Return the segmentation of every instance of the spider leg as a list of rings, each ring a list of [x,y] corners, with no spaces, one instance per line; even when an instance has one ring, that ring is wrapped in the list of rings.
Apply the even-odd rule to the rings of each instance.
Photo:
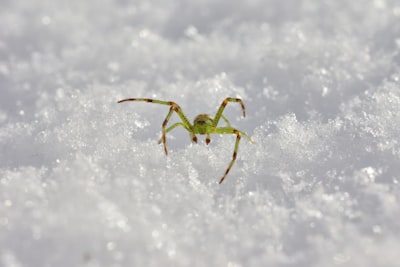
[[[229,172],[231,168],[236,160],[237,155],[239,146],[239,143],[241,138],[241,134],[242,132],[234,128],[228,127],[220,127],[222,128],[217,128],[215,131],[216,134],[234,134],[236,135],[236,139],[233,153],[232,158],[224,174],[220,180],[219,183],[220,184],[222,183]]]
[[[171,105],[171,107],[162,125],[162,136],[161,138],[163,143],[165,154],[168,155],[168,153],[166,143],[166,136],[167,130],[165,129],[168,122],[174,111],[173,107]],[[178,126],[175,124],[170,127],[170,128],[175,125]]]
[[[222,114],[221,113],[221,118],[224,120],[228,127],[231,127],[231,125],[228,119]]]
[[[219,121],[222,116],[223,111],[228,103],[231,102],[236,102],[240,103],[243,113],[244,118],[246,114],[245,112],[245,108],[243,103],[241,99],[237,98],[233,98],[229,97],[225,99],[220,106],[214,118],[213,125],[215,127],[217,126]]]
[[[168,153],[166,143],[166,133],[168,132],[179,125],[183,126],[186,130],[188,130],[191,136],[193,141],[196,143],[197,139],[193,132],[192,128],[193,128],[191,124],[183,112],[179,105],[174,102],[170,101],[166,101],[144,98],[129,98],[127,99],[123,99],[118,101],[118,103],[120,103],[130,101],[139,101],[159,104],[166,105],[170,106],[170,109],[162,125],[162,136],[160,140],[163,142],[164,146],[164,150],[167,155]],[[174,111],[178,114],[182,121],[182,123],[177,123],[173,125],[167,129],[165,129],[168,122]]]
[[[246,138],[249,142],[254,144],[256,142],[252,140],[245,132],[237,130],[240,134]]]
[[[172,105],[170,109],[170,110],[165,119],[162,125],[162,135],[158,143],[163,143],[164,147],[165,154],[168,155],[167,147],[166,142],[166,134],[173,129],[178,126],[181,126],[187,130],[188,130],[191,136],[193,142],[197,143],[197,139],[196,137],[188,126],[181,122],[176,123],[169,127],[170,128],[165,129],[168,122],[174,111],[176,111]]]
[[[228,167],[225,172],[225,173],[220,180],[219,183],[222,183],[236,160],[237,155],[239,147],[240,140],[242,135],[243,136],[250,141],[248,142],[254,143],[254,141],[244,132],[231,127],[219,127],[221,128],[216,128],[214,132],[216,134],[234,134],[236,135],[236,139],[234,147],[234,149],[231,161],[228,166]]]
[[[166,129],[165,132],[166,133],[170,132],[170,131],[179,126],[183,127],[184,128],[189,131],[189,129],[187,129],[186,125],[180,122],[176,123],[175,123],[171,126]],[[158,142],[160,144],[162,141],[162,137],[161,137]]]
[[[144,98],[130,98],[126,99],[123,99],[118,101],[117,103],[120,103],[130,101],[140,101],[144,102],[153,103],[171,106],[173,109],[178,115],[186,126],[190,129],[192,128],[191,124],[187,118],[184,114],[180,106],[174,102],[170,101],[165,101],[152,99]]]

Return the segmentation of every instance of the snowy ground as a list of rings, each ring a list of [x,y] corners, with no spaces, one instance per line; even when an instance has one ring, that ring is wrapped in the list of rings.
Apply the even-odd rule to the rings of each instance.
[[[191,1],[61,0],[26,1],[1,0],[0,19],[0,267],[141,266],[316,266],[399,267],[400,225],[400,5],[398,0],[353,0],[324,1],[314,0]],[[226,96],[241,97],[247,108],[247,118],[242,118],[238,103],[229,103],[225,113],[233,125],[248,133],[257,143],[253,144],[242,138],[237,161],[223,184],[217,184],[232,156],[235,137],[213,135],[209,147],[199,135],[199,144],[191,144],[187,131],[178,128],[168,135],[169,156],[164,155],[162,146],[157,143],[168,107],[154,104],[133,102],[117,104],[117,100],[129,97],[147,97],[178,102],[190,119],[201,112],[213,114]],[[171,123],[179,121],[175,114]]]

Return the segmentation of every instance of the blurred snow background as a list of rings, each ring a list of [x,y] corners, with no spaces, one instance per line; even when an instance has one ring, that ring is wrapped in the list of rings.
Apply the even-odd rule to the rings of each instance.
[[[112,0],[26,1],[1,0],[0,25],[0,267],[34,266],[311,266],[399,266],[400,230],[400,4],[398,0],[320,1],[316,0],[186,1],[142,1]],[[168,137],[169,156],[165,156],[157,142],[168,107],[145,103],[116,104],[117,100],[129,97],[147,97],[178,102],[190,119],[201,112],[213,114],[226,96],[241,97],[247,108],[247,118],[241,118],[240,106],[234,103],[228,105],[225,113],[233,125],[248,133],[257,143],[251,144],[242,138],[237,161],[223,184],[217,184],[232,156],[235,136],[213,136],[209,147],[201,137],[198,144],[191,144],[187,132],[177,128]]]

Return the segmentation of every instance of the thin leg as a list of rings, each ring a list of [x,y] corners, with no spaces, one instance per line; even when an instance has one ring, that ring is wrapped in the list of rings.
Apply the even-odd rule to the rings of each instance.
[[[229,97],[224,100],[218,110],[214,118],[213,125],[215,127],[217,126],[220,119],[222,115],[224,109],[229,102],[236,102],[240,103],[243,113],[244,118],[246,114],[245,112],[245,108],[243,103],[241,99],[237,98],[231,98]]]
[[[221,118],[224,120],[227,125],[227,127],[231,127],[229,120],[222,114],[221,113]]]
[[[225,178],[229,172],[234,163],[236,159],[239,147],[239,143],[242,135],[243,136],[246,137],[251,143],[255,143],[254,142],[245,132],[243,132],[231,127],[218,127],[220,128],[216,128],[214,132],[216,134],[236,134],[236,140],[232,157],[232,159],[225,173],[221,179],[220,179],[219,183],[222,183]]]
[[[173,107],[171,105],[171,107],[168,114],[167,115],[162,125],[162,136],[161,138],[163,143],[164,149],[166,156],[168,153],[166,143],[166,129],[165,129],[168,122],[174,111]]]
[[[166,101],[150,99],[146,98],[129,98],[127,99],[123,99],[118,101],[118,103],[120,103],[130,101],[139,101],[159,104],[166,105],[170,106],[170,109],[162,125],[162,136],[159,142],[162,141],[164,146],[164,150],[167,155],[168,153],[166,143],[166,133],[168,132],[179,125],[183,126],[186,130],[188,130],[190,134],[193,141],[196,142],[197,140],[196,136],[192,133],[192,126],[184,114],[182,110],[179,105],[174,102],[170,101]],[[182,121],[182,123],[177,123],[173,125],[167,129],[165,129],[168,122],[174,111],[178,114]]]
[[[167,147],[166,142],[166,134],[173,129],[178,126],[181,126],[188,130],[191,136],[193,142],[197,142],[197,138],[196,137],[188,127],[183,123],[179,122],[174,124],[168,128],[166,130],[165,128],[168,123],[168,122],[174,111],[174,108],[171,106],[170,110],[165,119],[162,125],[162,135],[158,143],[163,142],[165,154],[168,155]]]
[[[180,122],[176,123],[175,123],[171,126],[165,130],[165,132],[166,134],[178,126],[180,126],[186,129],[186,130],[190,130],[186,128],[185,124],[184,124]],[[158,142],[160,144],[162,141],[162,137],[161,137]]]
[[[152,99],[144,98],[129,98],[127,99],[123,99],[118,101],[118,103],[120,103],[130,101],[140,101],[144,102],[160,104],[169,106],[176,112],[183,122],[187,127],[187,129],[191,129],[192,128],[191,124],[184,114],[182,110],[179,105],[174,102],[170,101],[165,101]]]
[[[233,134],[236,134],[236,140],[234,148],[234,153],[233,151],[232,159],[222,178],[220,179],[219,184],[221,184],[222,183],[229,172],[235,161],[237,156],[239,146],[240,138],[241,140],[240,132],[238,130],[234,129],[232,130]]]
[[[246,138],[249,142],[254,144],[256,142],[252,140],[245,132],[241,131],[238,130],[240,134]]]

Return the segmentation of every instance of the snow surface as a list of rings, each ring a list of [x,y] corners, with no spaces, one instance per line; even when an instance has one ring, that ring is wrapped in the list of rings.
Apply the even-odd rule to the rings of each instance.
[[[289,0],[213,1],[209,0],[143,1],[112,0],[27,1],[1,0],[0,16],[0,267],[91,266],[323,266],[400,266],[400,46],[400,2],[396,0],[358,0],[350,1]],[[178,102],[190,119],[201,113],[213,114],[226,96],[241,97],[247,108],[247,118],[241,118],[240,105],[231,102],[224,111],[232,124],[252,136],[256,145],[242,138],[237,161],[223,184],[217,184],[232,156],[235,137],[213,135],[211,144],[207,147],[202,136],[198,144],[192,144],[186,130],[177,128],[168,135],[169,156],[164,155],[162,146],[157,143],[168,107],[154,104],[132,102],[117,104],[117,100],[129,97],[148,97]],[[170,123],[179,121],[175,114]]]

